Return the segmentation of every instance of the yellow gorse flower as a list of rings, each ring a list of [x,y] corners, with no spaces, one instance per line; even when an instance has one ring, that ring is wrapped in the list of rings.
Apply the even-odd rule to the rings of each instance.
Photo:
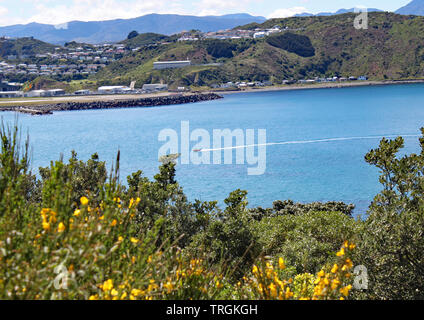
[[[353,286],[349,285],[345,287],[340,289],[340,293],[344,295],[346,298],[349,294],[349,291],[353,288],[351,287]]]
[[[66,228],[64,224],[61,222],[60,223],[58,227],[58,232],[60,233],[64,232]]]
[[[80,198],[80,201],[83,206],[84,206],[88,205],[89,201],[87,197],[84,196]]]
[[[280,257],[279,260],[279,268],[282,270],[286,268],[285,264],[284,259]]]
[[[133,237],[129,240],[133,243],[136,244],[140,241],[139,240]]]
[[[252,269],[252,273],[255,274],[259,273],[258,272],[258,268],[255,264]]]
[[[346,255],[345,254],[345,249],[343,248],[341,248],[339,252],[338,251],[336,255],[339,257]]]
[[[102,288],[104,292],[109,291],[110,291],[114,288],[113,281],[114,280],[110,279],[108,280],[103,283]]]

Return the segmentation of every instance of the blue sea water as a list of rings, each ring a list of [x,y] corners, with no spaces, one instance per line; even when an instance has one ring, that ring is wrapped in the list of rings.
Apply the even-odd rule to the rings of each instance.
[[[242,93],[226,95],[224,99],[193,104],[152,108],[135,108],[104,110],[57,112],[49,116],[35,117],[27,115],[19,115],[19,125],[30,137],[33,171],[37,172],[39,166],[48,166],[51,160],[59,159],[61,153],[67,160],[74,149],[84,161],[96,152],[111,166],[116,157],[117,151],[121,149],[121,179],[125,181],[127,175],[140,169],[150,178],[158,171],[158,150],[164,143],[157,140],[161,129],[171,128],[179,132],[181,121],[190,121],[190,129],[204,128],[212,135],[212,129],[266,129],[268,142],[303,141],[338,138],[363,137],[377,137],[373,138],[281,145],[271,145],[267,147],[267,166],[265,174],[251,177],[247,173],[248,165],[177,165],[177,179],[191,200],[218,200],[222,203],[231,191],[239,188],[249,191],[248,199],[251,206],[271,207],[274,200],[290,199],[301,202],[324,201],[343,201],[357,205],[356,214],[364,215],[373,198],[381,189],[378,179],[378,170],[364,162],[364,156],[369,150],[377,147],[381,136],[404,135],[418,135],[420,127],[424,126],[424,85],[419,84],[328,89]],[[406,137],[404,153],[419,152],[418,137]],[[2,114],[4,122],[14,123],[15,113],[6,112]]]

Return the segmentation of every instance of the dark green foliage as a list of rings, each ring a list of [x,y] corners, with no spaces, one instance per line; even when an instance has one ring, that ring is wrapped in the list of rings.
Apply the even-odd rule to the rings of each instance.
[[[324,203],[318,202],[308,203],[310,204],[295,203],[289,199],[285,201],[276,201],[272,204],[276,215],[286,215],[288,214],[293,215],[297,215],[307,213],[312,211],[319,212],[340,212],[352,217],[352,213],[355,207],[353,204],[346,204],[342,202],[330,202]]]
[[[127,37],[128,40],[132,39],[138,36],[140,34],[136,31],[133,31],[129,33]]]
[[[327,211],[327,212],[306,211],[301,214],[294,215],[270,216],[263,219],[254,225],[255,233],[259,239],[260,246],[266,255],[275,256],[282,256],[299,272],[315,273],[324,265],[332,264],[335,258],[333,254],[345,240],[356,242],[357,233],[361,225],[361,221],[356,221],[351,217],[343,213]]]
[[[52,193],[47,187],[50,184],[55,186],[60,185],[69,190],[70,194],[69,202],[73,208],[82,196],[89,195],[95,199],[98,198],[107,178],[107,174],[104,162],[100,162],[97,154],[95,154],[86,162],[77,159],[77,154],[73,152],[68,164],[64,164],[63,161],[52,162],[50,167],[39,169],[41,178],[41,182],[43,186],[43,199],[48,203],[44,203],[45,207],[52,207],[52,205],[48,202],[56,200],[54,199],[61,196],[61,191]]]
[[[154,33],[147,33],[137,34],[133,31],[128,35],[127,39],[120,43],[124,44],[131,49],[143,46],[157,44],[163,41],[170,41],[171,39],[172,38],[165,35]]]
[[[215,58],[231,58],[234,56],[233,52],[237,47],[235,44],[229,41],[217,40],[211,40],[213,41],[208,41],[206,47],[208,54],[209,54]]]
[[[23,222],[25,218],[20,209],[26,207],[29,201],[39,198],[38,189],[35,180],[29,169],[29,142],[28,138],[22,148],[21,139],[19,135],[17,126],[12,127],[5,126],[2,122],[0,132],[1,145],[0,162],[0,216],[7,215],[14,215],[16,219]]]
[[[24,55],[34,56],[39,53],[44,53],[49,51],[52,52],[54,51],[55,47],[54,45],[50,44],[37,40],[32,37],[24,37],[26,38],[10,39],[0,39],[0,57],[6,57],[9,55],[15,55],[19,56]]]
[[[381,173],[380,180],[384,188],[382,192],[376,196],[370,208],[369,216],[362,234],[360,257],[361,264],[365,265],[368,269],[370,287],[368,293],[368,298],[387,299],[424,299],[424,208],[423,204],[424,178],[424,138],[420,138],[422,150],[420,154],[407,155],[400,158],[396,156],[404,145],[402,137],[391,141],[386,139],[382,140],[378,149],[370,151],[365,158],[367,162],[378,167]]]
[[[288,32],[280,35],[275,35],[271,36],[266,39],[267,43],[273,46],[304,57],[311,57],[315,55],[315,50],[308,36],[301,35]]]
[[[224,201],[227,206],[225,210],[216,212],[218,219],[212,219],[210,223],[204,231],[197,234],[194,238],[189,250],[196,252],[198,250],[206,249],[210,254],[211,263],[217,263],[224,260],[225,264],[233,279],[237,280],[251,268],[253,262],[259,255],[261,251],[259,245],[257,236],[252,231],[252,217],[247,213],[246,208],[248,204],[246,197],[247,191],[237,190],[228,195],[230,196]],[[213,205],[209,209],[216,210]]]
[[[290,215],[300,215],[312,212],[339,212],[351,217],[353,211],[355,207],[353,204],[346,204],[342,202],[326,202],[328,203],[315,202],[306,204],[300,203],[296,203],[291,200],[287,200],[283,201],[278,200],[273,203],[273,208],[269,208],[265,209],[261,207],[250,209],[250,213],[254,219],[259,221],[267,217],[272,217]]]

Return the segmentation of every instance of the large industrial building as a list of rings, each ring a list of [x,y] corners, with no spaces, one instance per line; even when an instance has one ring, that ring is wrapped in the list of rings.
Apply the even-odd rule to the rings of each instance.
[[[159,70],[164,69],[177,68],[181,68],[186,67],[191,65],[191,61],[189,60],[185,60],[187,61],[168,61],[154,62],[154,69]]]

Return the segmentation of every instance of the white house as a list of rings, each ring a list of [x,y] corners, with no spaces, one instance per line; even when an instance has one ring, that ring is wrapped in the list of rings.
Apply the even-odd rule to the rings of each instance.
[[[258,38],[262,38],[266,36],[268,34],[265,32],[262,31],[254,33],[253,37],[256,39]]]

